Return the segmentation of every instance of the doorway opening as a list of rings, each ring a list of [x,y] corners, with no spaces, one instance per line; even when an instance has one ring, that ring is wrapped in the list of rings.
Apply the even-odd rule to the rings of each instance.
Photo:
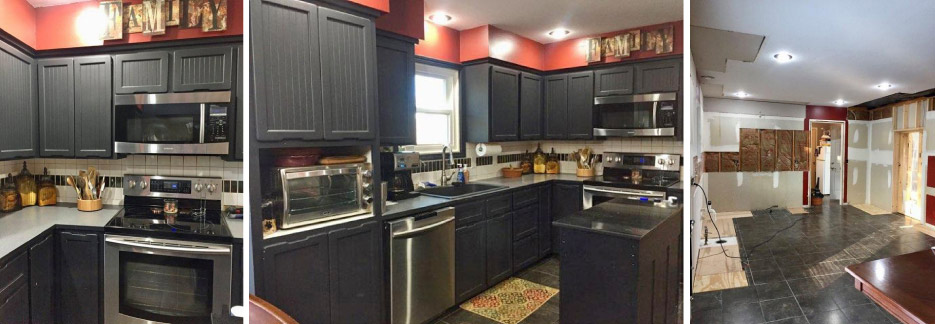
[[[846,168],[845,147],[845,126],[844,121],[811,120],[809,125],[810,137],[810,145],[813,149],[810,156],[809,171],[809,202],[813,201],[813,193],[817,191],[823,195],[825,200],[835,200],[842,204],[847,204],[844,200],[844,173]]]
[[[894,131],[894,156],[893,179],[896,179],[893,192],[893,207],[894,211],[916,219],[922,219],[924,186],[922,182],[922,130],[907,130],[905,131]]]

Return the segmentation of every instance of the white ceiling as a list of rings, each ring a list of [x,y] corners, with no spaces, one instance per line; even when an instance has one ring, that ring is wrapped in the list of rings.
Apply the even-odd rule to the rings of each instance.
[[[27,2],[35,8],[42,7],[61,5],[80,2],[85,2],[90,0],[27,0]]]
[[[556,0],[425,0],[425,15],[441,11],[450,15],[454,18],[447,26],[458,30],[462,30],[489,24],[545,44],[557,41],[545,35],[548,31],[558,27],[563,27],[572,31],[566,38],[581,37],[624,29],[679,20],[683,19],[683,4],[681,0],[584,0],[578,1]]]
[[[765,36],[765,40],[755,60],[751,63],[734,60],[727,60],[726,73],[699,69],[699,76],[714,76],[715,80],[702,80],[703,83],[723,85],[723,94],[731,94],[742,90],[752,95],[749,99],[831,105],[831,101],[842,98],[852,105],[898,92],[910,93],[935,88],[935,15],[935,1],[897,0],[884,1],[874,0],[794,0],[780,1],[694,0],[691,9],[691,25]],[[726,46],[715,41],[699,42],[695,40],[693,28],[691,48],[693,56]],[[771,57],[781,51],[788,51],[795,56],[791,63],[779,64]],[[885,91],[873,87],[882,82],[892,83],[894,87]]]

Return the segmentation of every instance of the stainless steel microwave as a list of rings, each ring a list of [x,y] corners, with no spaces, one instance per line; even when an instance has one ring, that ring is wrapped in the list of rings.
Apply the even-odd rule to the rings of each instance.
[[[675,92],[646,94],[605,96],[595,97],[595,104],[593,108],[594,125],[593,136],[612,137],[663,136],[675,136],[675,131],[678,126],[678,94]]]
[[[172,154],[223,155],[228,154],[230,145],[230,132],[228,119],[232,112],[231,91],[220,91],[218,92],[202,92],[155,94],[116,95],[114,101],[114,152],[128,154]]]
[[[372,212],[372,195],[371,191],[372,173],[370,163],[358,163],[354,164],[328,165],[306,167],[280,168],[274,170],[274,190],[276,195],[281,194],[281,200],[277,199],[282,206],[281,210],[274,207],[273,211],[279,229],[285,229],[365,214]]]

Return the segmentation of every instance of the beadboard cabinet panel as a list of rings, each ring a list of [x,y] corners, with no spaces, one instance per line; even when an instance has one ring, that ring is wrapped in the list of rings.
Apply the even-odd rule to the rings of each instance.
[[[114,94],[151,93],[164,93],[168,91],[170,55],[168,51],[150,51],[130,54],[119,54],[114,56]]]
[[[233,49],[229,46],[186,49],[177,50],[173,52],[172,90],[175,92],[196,91],[227,90],[231,89],[233,68]]]
[[[325,8],[318,8],[318,22],[321,57],[322,102],[324,110],[324,138],[336,140],[345,139],[373,139],[376,133],[375,128],[376,83],[375,30],[373,20]]]
[[[0,160],[23,158],[29,158],[37,156],[39,144],[38,119],[38,104],[37,65],[33,59],[4,42],[0,42],[0,101],[4,108],[0,110],[0,120],[3,124],[0,128]]]
[[[111,158],[113,149],[113,140],[111,124],[113,107],[112,102],[112,60],[110,56],[75,57],[74,64],[75,69],[74,112],[74,127],[75,157],[88,157]]]
[[[40,137],[40,157],[74,157],[75,115],[74,61],[70,58],[40,59],[38,66]]]

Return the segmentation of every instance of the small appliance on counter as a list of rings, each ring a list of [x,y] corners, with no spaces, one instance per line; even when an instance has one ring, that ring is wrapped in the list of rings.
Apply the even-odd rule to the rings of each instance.
[[[627,198],[635,201],[656,202],[661,202],[667,199],[668,188],[680,184],[681,155],[671,154],[627,153],[606,152],[603,155],[603,175],[592,179],[583,181],[583,203],[584,209],[588,209],[595,205],[617,198]]]
[[[308,167],[286,168],[277,168],[271,169],[264,202],[262,207],[265,226],[269,233],[277,229],[285,229],[371,213],[373,200],[372,191],[372,178],[371,163],[355,163],[353,164],[321,165]]]
[[[380,152],[381,160],[381,173],[385,181],[388,181],[387,198],[391,201],[397,201],[415,197],[419,195],[415,190],[412,178],[412,170],[420,166],[420,154],[416,152]]]

